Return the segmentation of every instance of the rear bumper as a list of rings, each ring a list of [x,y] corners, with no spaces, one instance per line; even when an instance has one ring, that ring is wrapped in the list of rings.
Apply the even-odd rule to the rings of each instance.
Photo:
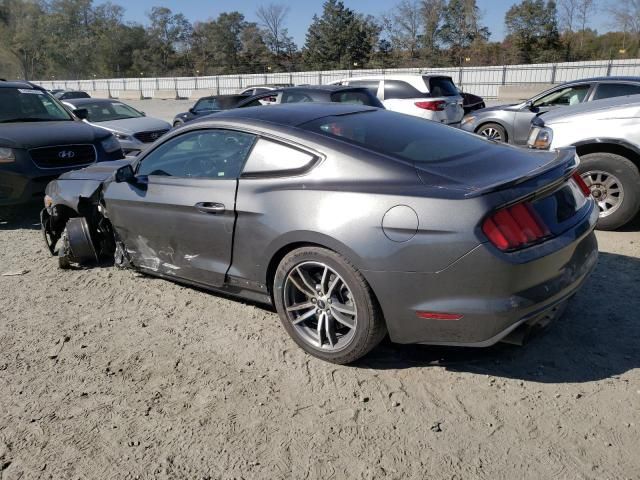
[[[543,255],[531,260],[525,260],[498,253],[490,245],[482,244],[442,271],[430,273],[388,272],[363,272],[377,296],[384,314],[391,340],[398,343],[419,343],[462,346],[489,346],[499,341],[521,325],[556,316],[554,311],[576,293],[597,263],[597,241],[593,232],[598,212],[594,208],[579,228],[558,239],[557,248],[548,254],[548,245]],[[416,311],[461,314],[460,320],[436,320],[417,318]]]

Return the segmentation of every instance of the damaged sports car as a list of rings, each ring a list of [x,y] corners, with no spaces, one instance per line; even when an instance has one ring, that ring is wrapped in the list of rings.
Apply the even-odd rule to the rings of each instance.
[[[567,301],[575,294],[597,262],[597,245],[593,231],[598,215],[588,189],[576,173],[578,159],[572,149],[549,152],[526,151],[414,117],[363,106],[337,104],[293,105],[230,110],[170,132],[137,159],[101,163],[63,175],[48,185],[42,222],[46,242],[62,268],[108,261],[152,275],[275,306],[286,331],[306,352],[333,363],[349,363],[367,354],[387,333],[393,342],[486,347],[502,340],[511,341],[528,329],[559,316]]]

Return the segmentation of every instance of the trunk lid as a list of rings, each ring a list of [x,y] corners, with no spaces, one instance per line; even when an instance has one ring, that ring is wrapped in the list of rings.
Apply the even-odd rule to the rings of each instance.
[[[577,166],[574,148],[560,149],[553,152],[525,150],[517,147],[492,145],[487,148],[483,148],[438,162],[414,164],[420,180],[426,185],[433,187],[439,185],[466,190],[465,197],[474,197],[500,190],[504,190],[527,181],[557,168],[561,170],[556,176],[561,177],[565,170],[572,170]]]

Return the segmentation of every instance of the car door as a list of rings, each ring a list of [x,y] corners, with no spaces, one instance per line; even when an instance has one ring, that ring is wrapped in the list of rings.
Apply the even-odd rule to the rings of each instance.
[[[221,286],[231,262],[232,247],[235,222],[235,202],[238,177],[256,138],[251,134],[227,129],[203,129],[189,131],[171,138],[144,156],[136,166],[136,181],[128,183],[110,183],[103,194],[109,217],[119,236],[122,240],[133,264],[146,271],[174,277],[209,286]]]
[[[592,84],[586,83],[584,84],[576,84],[565,86],[561,86],[533,99],[524,106],[515,114],[513,130],[513,143],[520,144],[526,144],[530,130],[532,119],[538,115],[559,107],[575,105],[584,102],[588,97]]]

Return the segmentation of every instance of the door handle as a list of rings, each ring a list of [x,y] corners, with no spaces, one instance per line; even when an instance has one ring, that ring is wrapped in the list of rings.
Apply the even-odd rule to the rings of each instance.
[[[212,202],[200,202],[195,204],[195,208],[199,211],[205,213],[215,214],[224,213],[226,209],[224,204]]]

